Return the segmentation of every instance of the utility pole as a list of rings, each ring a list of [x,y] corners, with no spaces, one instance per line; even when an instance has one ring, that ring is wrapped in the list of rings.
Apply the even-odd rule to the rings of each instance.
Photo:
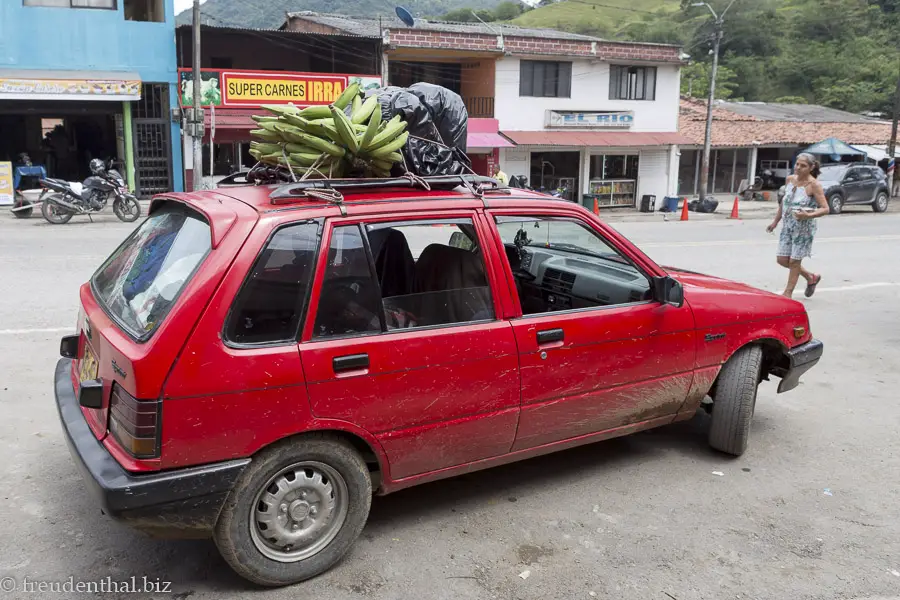
[[[202,175],[202,141],[204,120],[201,105],[201,72],[200,68],[201,62],[201,21],[200,0],[193,0],[192,22],[193,44],[193,111],[191,128],[193,153],[193,188],[196,192],[201,189]]]
[[[701,163],[699,187],[699,196],[702,203],[707,197],[707,186],[709,175],[709,165],[711,150],[711,136],[713,109],[720,43],[723,36],[724,16],[736,0],[732,0],[720,17],[707,2],[692,3],[691,6],[706,6],[713,15],[715,19],[714,23],[715,31],[714,35],[713,60],[710,76],[710,83],[707,107],[704,147]]]
[[[889,196],[893,196],[893,185],[897,170],[895,156],[898,131],[898,120],[900,120],[900,69],[898,69],[898,79],[895,92],[893,112],[893,118],[891,134],[887,149],[888,167]]]

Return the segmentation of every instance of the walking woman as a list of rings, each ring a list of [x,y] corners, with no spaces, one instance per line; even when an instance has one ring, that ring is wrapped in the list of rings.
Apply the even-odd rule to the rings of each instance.
[[[766,230],[771,233],[783,220],[777,254],[777,264],[789,269],[788,281],[783,295],[791,298],[800,275],[806,280],[805,297],[811,297],[821,279],[821,275],[812,273],[803,268],[802,260],[811,256],[811,250],[817,227],[815,219],[829,213],[829,209],[822,186],[816,179],[820,171],[820,165],[813,155],[803,152],[797,157],[794,170],[795,174],[787,178],[784,198],[780,204],[774,220]]]

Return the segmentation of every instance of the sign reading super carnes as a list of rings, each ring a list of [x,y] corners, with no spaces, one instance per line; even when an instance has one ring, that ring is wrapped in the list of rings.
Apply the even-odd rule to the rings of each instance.
[[[256,105],[270,103],[293,103],[299,105],[328,105],[339,97],[346,85],[347,76],[314,75],[310,74],[278,74],[238,73],[222,71],[224,105]]]

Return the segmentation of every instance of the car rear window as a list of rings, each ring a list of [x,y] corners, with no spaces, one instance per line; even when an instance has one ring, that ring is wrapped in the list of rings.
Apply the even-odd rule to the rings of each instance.
[[[180,203],[171,202],[156,211],[119,246],[94,275],[92,282],[94,294],[103,308],[127,333],[140,340],[147,339],[163,320],[198,267],[210,250],[211,240],[209,225],[202,216]]]

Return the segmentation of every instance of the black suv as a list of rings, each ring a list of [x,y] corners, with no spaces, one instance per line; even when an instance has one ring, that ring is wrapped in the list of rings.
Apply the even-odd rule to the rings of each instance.
[[[832,214],[837,214],[841,213],[845,205],[870,205],[875,212],[886,212],[889,201],[889,188],[886,174],[879,166],[869,165],[833,164],[823,166],[818,179],[822,185]]]

